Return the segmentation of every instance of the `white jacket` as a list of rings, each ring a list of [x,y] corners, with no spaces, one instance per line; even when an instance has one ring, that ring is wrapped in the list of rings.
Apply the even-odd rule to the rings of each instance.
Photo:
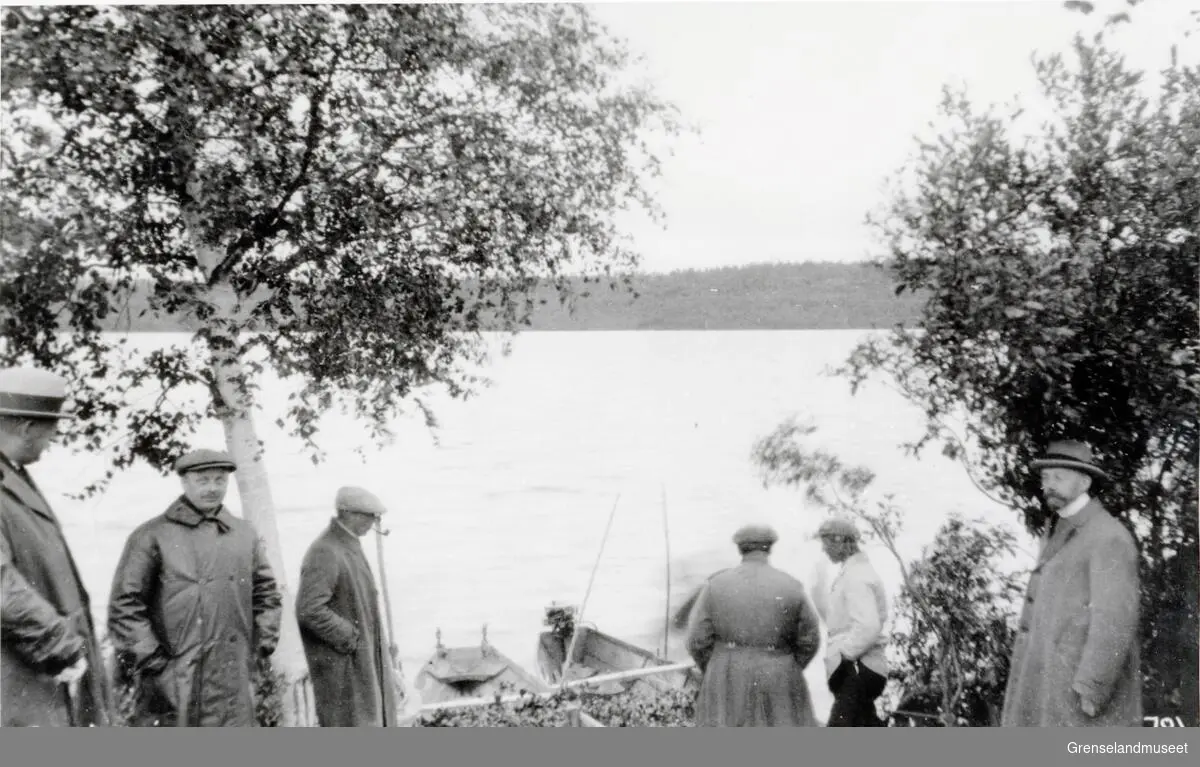
[[[828,631],[825,659],[827,676],[831,676],[844,659],[859,662],[877,673],[886,676],[888,668],[884,650],[886,641],[884,631],[888,616],[887,596],[882,582],[865,553],[859,551],[846,560],[840,574],[835,576],[830,586],[827,599],[814,600]]]

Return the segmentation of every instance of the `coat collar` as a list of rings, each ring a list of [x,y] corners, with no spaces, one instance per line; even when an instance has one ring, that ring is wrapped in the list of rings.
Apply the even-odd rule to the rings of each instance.
[[[1077,513],[1070,517],[1058,519],[1053,533],[1046,542],[1039,559],[1039,564],[1044,563],[1054,556],[1085,526],[1099,515],[1106,512],[1102,504],[1096,498],[1091,498],[1087,504]]]
[[[27,474],[18,469],[7,457],[0,453],[0,484],[27,507],[42,516],[57,524],[58,522],[48,503],[39,490],[26,478]]]
[[[355,535],[347,528],[335,517],[330,520],[329,530],[331,535],[345,543],[350,544],[355,544],[361,546],[361,542],[358,536]]]
[[[182,494],[171,505],[165,513],[166,519],[195,528],[203,522],[211,520],[215,522],[220,532],[227,532],[232,528],[234,519],[224,506],[220,507],[215,515],[206,515],[197,510]]]

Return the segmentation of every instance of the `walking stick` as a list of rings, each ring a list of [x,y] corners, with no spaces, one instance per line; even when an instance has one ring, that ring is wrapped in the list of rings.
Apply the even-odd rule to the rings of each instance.
[[[397,663],[398,648],[394,640],[393,617],[386,572],[383,541],[383,537],[390,533],[382,529],[382,517],[377,519],[375,528],[377,544],[377,555],[380,585],[384,603],[386,619],[385,625],[388,647],[388,659],[393,670],[393,685],[398,696],[402,700],[407,699],[407,691],[398,683],[403,671]],[[397,717],[402,712],[397,711]]]

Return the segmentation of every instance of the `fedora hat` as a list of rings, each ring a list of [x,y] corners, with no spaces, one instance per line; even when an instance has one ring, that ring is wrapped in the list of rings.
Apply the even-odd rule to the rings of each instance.
[[[1084,442],[1067,440],[1051,442],[1043,458],[1032,461],[1030,466],[1034,471],[1049,468],[1067,468],[1087,474],[1097,479],[1108,480],[1108,475],[1097,466],[1090,446]]]
[[[45,369],[30,367],[11,367],[0,369],[0,415],[44,419],[72,419],[75,415],[61,411],[67,396],[67,379]]]

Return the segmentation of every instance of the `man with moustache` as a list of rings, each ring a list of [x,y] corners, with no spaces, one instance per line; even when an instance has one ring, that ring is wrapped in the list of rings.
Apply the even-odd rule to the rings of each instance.
[[[1139,554],[1133,537],[1091,493],[1108,477],[1095,463],[1090,445],[1077,441],[1051,442],[1044,458],[1031,463],[1032,470],[1039,471],[1044,498],[1053,515],[1028,586],[1013,652],[1001,726],[1142,726],[1142,714],[1139,639]]]
[[[4,726],[104,726],[109,724],[108,691],[88,598],[57,517],[26,467],[37,462],[56,435],[60,419],[74,417],[61,411],[67,395],[67,380],[49,371],[29,367],[0,369],[0,695],[0,723]]]
[[[138,527],[130,534],[115,574],[109,604],[109,632],[116,650],[120,670],[138,689],[133,726],[177,726],[230,727],[256,726],[253,675],[257,657],[270,657],[278,643],[281,615],[281,597],[261,540],[251,523],[233,516],[222,506],[235,465],[227,453],[200,449],[180,457],[175,465],[184,491],[163,513]]]
[[[704,676],[696,703],[696,725],[704,727],[780,727],[817,726],[804,671],[816,654],[819,644],[819,621],[801,582],[769,564],[769,555],[778,535],[769,526],[751,525],[738,529],[733,538],[743,559],[739,565],[713,575],[702,588],[691,611],[686,647]]]
[[[817,606],[826,622],[828,637],[825,660],[828,686],[834,697],[827,727],[880,727],[885,725],[876,713],[875,702],[886,687],[888,669],[886,660],[884,627],[888,617],[887,595],[882,582],[866,554],[859,549],[860,535],[852,520],[835,517],[822,522],[817,534],[827,557],[839,567],[831,582],[827,600],[818,600]]]
[[[386,632],[372,573],[359,540],[378,524],[387,509],[375,495],[359,487],[341,487],[335,497],[336,516],[312,544],[303,560],[295,610],[313,687],[317,720],[322,727],[391,727],[397,725],[397,690],[391,667],[397,648],[385,646]]]

